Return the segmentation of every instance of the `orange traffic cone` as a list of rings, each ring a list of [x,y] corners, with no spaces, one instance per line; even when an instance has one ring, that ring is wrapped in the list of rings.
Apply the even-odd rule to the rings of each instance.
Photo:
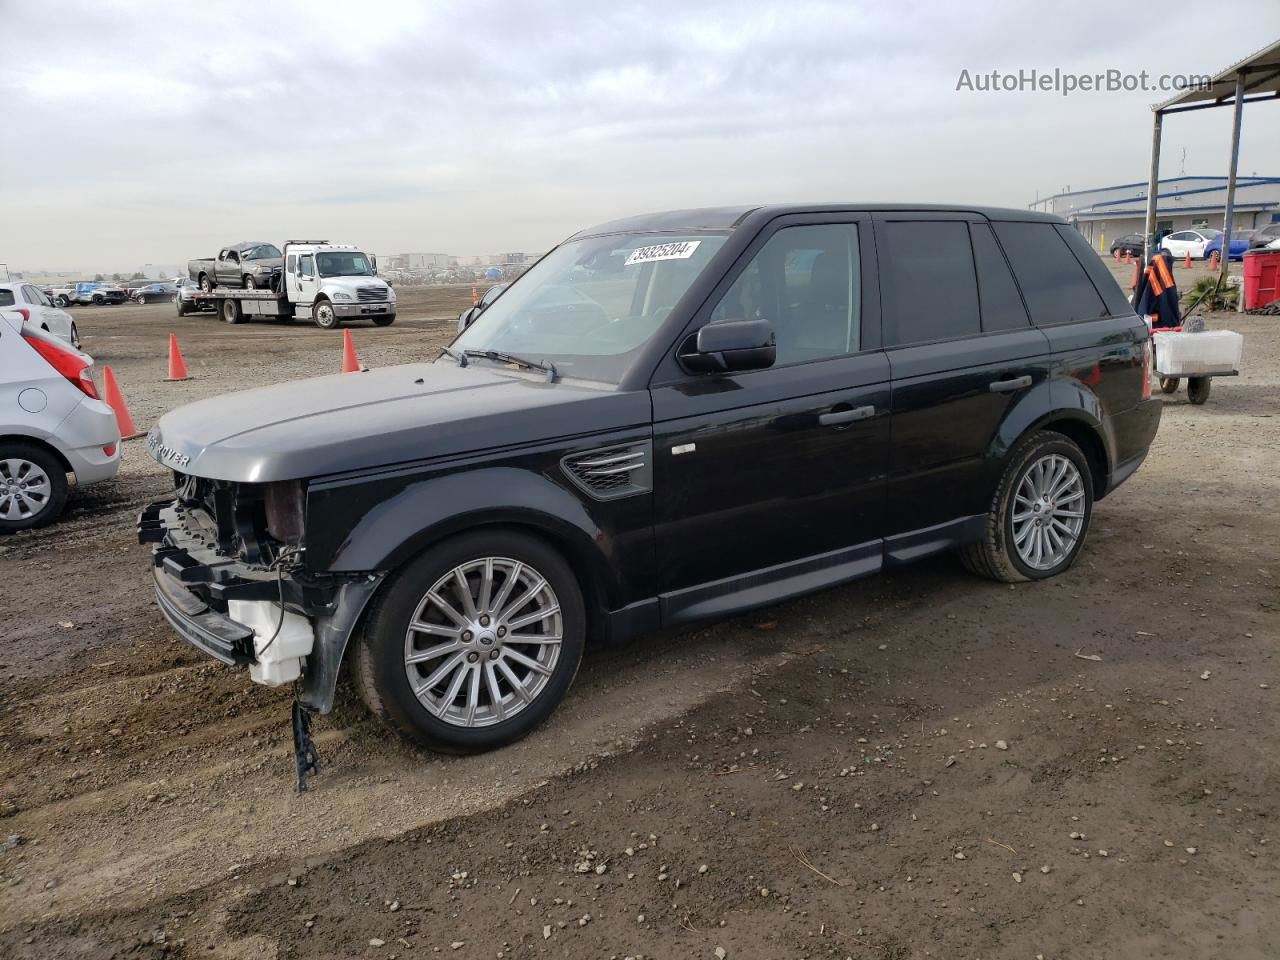
[[[352,340],[351,341],[350,331],[344,329],[343,334],[343,341],[341,373],[360,372],[361,368],[355,352]]]
[[[134,424],[110,366],[105,364],[103,371],[104,377],[104,395],[103,400],[111,407],[115,414],[121,439],[129,439],[140,435]]]
[[[477,287],[474,283],[471,287],[472,304],[475,305],[478,303],[479,299]]]
[[[1209,266],[1211,271],[1216,271],[1218,268],[1219,255],[1217,250],[1213,250],[1210,256]]]
[[[1190,252],[1188,251],[1185,257],[1184,268],[1190,269],[1192,265]]]
[[[175,335],[171,333],[169,340],[168,374],[165,381],[183,381],[190,378],[184,363]]]

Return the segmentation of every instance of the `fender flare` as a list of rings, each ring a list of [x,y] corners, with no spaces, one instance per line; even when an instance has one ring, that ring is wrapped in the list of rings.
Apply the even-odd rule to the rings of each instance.
[[[1077,380],[1072,379],[1053,379],[1038,384],[1020,398],[1006,414],[988,451],[988,460],[1001,466],[1013,447],[1027,434],[1048,427],[1059,428],[1079,444],[1094,465],[1095,496],[1101,497],[1108,486],[1108,480],[1115,461],[1115,442],[1104,408],[1095,393]]]
[[[565,553],[572,566],[591,580],[589,587],[598,592],[598,599],[608,608],[623,592],[606,546],[608,539],[577,496],[538,473],[511,467],[494,467],[429,477],[405,486],[398,494],[373,506],[347,533],[328,558],[319,561],[329,573],[387,572],[398,568],[434,543],[476,527],[503,524],[524,527],[544,536]],[[328,512],[330,501],[339,501],[350,487],[340,484],[309,489],[307,511]]]

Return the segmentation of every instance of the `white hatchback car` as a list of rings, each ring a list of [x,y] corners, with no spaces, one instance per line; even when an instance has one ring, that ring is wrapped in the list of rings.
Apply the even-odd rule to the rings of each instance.
[[[120,436],[114,411],[98,397],[92,374],[93,359],[36,325],[16,310],[0,310],[0,534],[45,525],[58,517],[69,494],[68,473],[73,475],[78,487],[115,477],[119,464]]]
[[[0,310],[15,310],[37,326],[59,337],[78,348],[80,344],[78,329],[72,316],[52,303],[46,294],[33,284],[16,281],[0,283]]]

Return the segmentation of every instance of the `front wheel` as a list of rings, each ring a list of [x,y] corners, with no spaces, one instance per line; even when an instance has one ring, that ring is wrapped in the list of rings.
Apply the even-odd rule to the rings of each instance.
[[[317,326],[327,330],[337,328],[339,321],[331,301],[326,300],[319,300],[313,306],[313,319]]]
[[[67,297],[60,295],[53,300],[55,306],[61,308],[65,308],[69,306],[70,302]]]
[[[244,321],[244,316],[238,301],[233,298],[229,297],[222,301],[221,312],[223,320],[230,324],[238,324]]]
[[[376,326],[383,327],[390,326],[396,319],[396,314],[391,314],[389,315],[377,315],[372,318],[373,322]]]
[[[353,652],[356,683],[368,707],[403,736],[429,749],[449,753],[474,753],[496,748],[523,737],[547,718],[563,698],[579,668],[585,640],[586,618],[582,594],[575,576],[561,555],[543,541],[519,532],[497,529],[460,535],[429,550],[410,563],[382,588]]]
[[[1091,471],[1082,450],[1069,438],[1053,431],[1041,431],[1021,443],[1010,456],[987,517],[985,536],[980,542],[961,548],[961,559],[971,572],[1005,583],[1047,578],[1067,570],[1077,557],[1087,535],[1094,497]]]
[[[1166,394],[1174,394],[1180,387],[1180,377],[1160,377],[1159,382],[1161,391]]]
[[[250,275],[245,275],[243,278],[243,288],[250,290],[256,289],[256,283],[254,278]]]
[[[70,342],[75,349],[80,349],[81,343],[77,325],[73,322],[70,329]]]

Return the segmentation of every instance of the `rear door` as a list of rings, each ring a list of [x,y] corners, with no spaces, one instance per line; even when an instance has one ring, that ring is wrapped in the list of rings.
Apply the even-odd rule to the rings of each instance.
[[[878,304],[869,217],[850,214],[834,217],[782,217],[760,233],[694,319],[693,328],[723,320],[767,318],[775,328],[778,356],[772,368],[723,375],[685,374],[653,385],[655,529],[665,620],[678,620],[819,586],[878,568],[888,437],[888,364],[878,344]]]
[[[875,229],[881,276],[884,342],[892,373],[892,439],[887,497],[889,533],[903,538],[886,544],[888,559],[909,559],[917,548],[928,548],[934,539],[946,540],[955,531],[934,529],[987,512],[997,466],[992,447],[1004,416],[1019,397],[1048,380],[1048,342],[1032,324],[988,221],[973,214],[931,214],[877,215]]]

